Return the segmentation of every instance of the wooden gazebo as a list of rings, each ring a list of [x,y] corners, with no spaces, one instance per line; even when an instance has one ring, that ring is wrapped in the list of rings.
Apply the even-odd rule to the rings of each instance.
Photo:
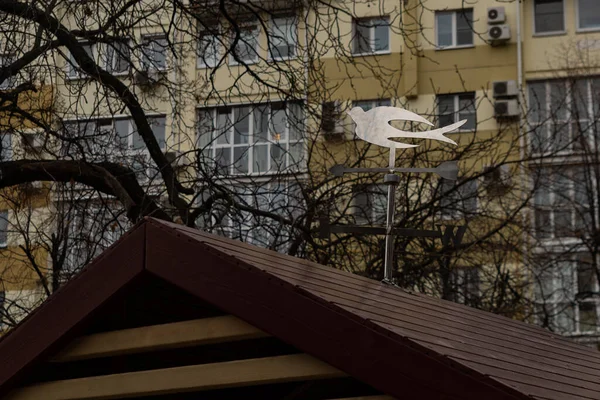
[[[468,307],[397,289],[368,279],[217,236],[152,219],[140,223],[0,341],[0,398],[13,399],[237,399],[431,399],[482,400],[511,399],[600,399],[600,353],[575,344],[536,327]]]

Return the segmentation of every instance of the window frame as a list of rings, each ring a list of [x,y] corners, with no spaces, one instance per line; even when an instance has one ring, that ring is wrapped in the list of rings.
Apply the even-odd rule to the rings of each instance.
[[[382,55],[391,54],[391,37],[390,32],[391,24],[389,15],[380,15],[382,16],[358,18],[353,18],[352,23],[351,55],[357,57],[375,55]],[[356,41],[358,37],[357,29],[358,21],[373,21],[378,20],[386,21],[388,46],[386,50],[375,50],[375,30],[376,26],[372,25],[368,26],[369,30],[369,42],[370,52],[355,52]]]
[[[269,19],[268,31],[267,35],[268,45],[268,59],[274,61],[281,61],[293,59],[298,57],[299,37],[298,33],[299,27],[299,20],[297,14],[273,14]],[[291,20],[293,47],[293,55],[283,56],[275,56],[272,45],[271,34],[275,37],[274,30],[280,28],[275,26],[275,19],[287,19]],[[290,44],[286,42],[288,47],[290,47]]]
[[[291,104],[301,108],[302,120],[306,121],[304,102],[297,102],[272,102],[257,104],[233,104],[225,106],[197,107],[196,112],[196,142],[199,149],[210,152],[208,161],[216,168],[220,177],[235,176],[239,177],[248,176],[267,176],[275,174],[298,172],[304,172],[308,169],[306,154],[305,131],[304,127],[297,138],[292,140],[290,134],[292,130],[287,117],[285,123],[285,141],[277,141],[272,138],[273,104],[278,105],[284,104],[283,110],[286,117],[293,115]],[[247,141],[243,143],[235,143],[235,109],[249,108],[250,112],[248,116],[248,132]],[[254,112],[258,109],[268,109],[266,133],[267,139],[257,142],[254,128],[255,118]],[[200,113],[209,112],[211,116],[211,135],[206,146],[202,146],[200,142],[202,135],[199,131]],[[272,169],[272,148],[282,142],[285,146],[285,167]],[[257,145],[267,147],[267,168],[263,171],[255,171],[254,152]],[[221,111],[227,110],[227,134],[230,138],[229,143],[218,143],[218,139],[223,133],[213,136],[219,131],[219,113]],[[236,170],[235,148],[246,148],[247,168],[245,172]],[[220,149],[228,149],[230,158],[226,173],[222,174],[217,165],[217,154]],[[292,145],[300,146],[300,160],[291,161],[292,153]],[[278,107],[275,111],[282,110]]]
[[[234,54],[239,57],[236,47],[231,47],[229,57],[229,65],[233,66],[244,65],[250,65],[258,63],[260,60],[261,23],[258,19],[255,18],[239,23],[237,27],[240,31],[240,33],[237,45],[239,45],[240,41],[248,46],[248,42],[242,41],[242,33],[241,31],[250,27],[256,41],[256,49],[250,51],[255,56],[251,59],[243,59],[239,62],[235,60]],[[235,39],[236,33],[229,27],[229,38],[232,46]]]
[[[383,184],[373,183],[368,184],[357,184],[352,187],[352,197],[350,207],[350,213],[354,219],[354,224],[362,226],[370,225],[383,226],[386,224],[387,216],[387,186]],[[360,195],[365,195],[366,204],[357,204]],[[386,204],[378,211],[378,203]]]
[[[537,32],[536,21],[536,16],[535,12],[536,0],[531,2],[532,6],[532,21],[533,35],[531,36],[538,37],[549,36],[562,35],[567,33],[566,7],[565,1],[561,0],[563,8],[562,12],[563,16],[563,29],[561,30],[542,32]]]
[[[475,35],[474,29],[471,29],[472,40],[470,44],[465,44],[457,45],[457,34],[458,30],[457,25],[457,14],[461,12],[464,14],[466,11],[470,10],[473,19],[474,8],[463,8],[463,9],[449,10],[443,10],[435,11],[434,19],[435,19],[434,25],[435,37],[435,46],[436,50],[446,50],[459,49],[470,48],[475,47]],[[442,14],[452,14],[452,45],[443,46],[439,45],[439,31],[438,16]],[[471,25],[473,25],[473,20],[471,20]]]
[[[531,117],[534,101],[537,107],[538,100],[533,98],[532,86],[542,84],[544,88],[544,100],[543,109],[539,108],[545,116],[538,116],[537,122],[527,117],[527,124],[529,129],[528,148],[531,154],[548,156],[575,155],[587,151],[583,148],[577,148],[577,142],[581,135],[586,135],[586,145],[594,149],[598,142],[597,134],[600,134],[600,125],[596,123],[600,115],[600,97],[595,102],[594,89],[600,88],[600,76],[584,76],[574,80],[566,79],[527,80],[527,107]],[[581,81],[585,82],[586,95],[584,103],[587,107],[587,119],[580,116],[573,115],[576,104],[574,97],[576,93],[576,86]],[[565,98],[564,109],[565,114],[564,118],[555,118],[557,111],[553,110],[553,99],[552,90],[558,84],[562,84]],[[554,149],[552,145],[553,134],[561,127],[566,129],[568,146],[561,150]],[[583,133],[579,128],[582,121],[588,121],[588,134]],[[543,147],[544,143],[535,143],[540,140],[542,134],[547,144]],[[594,88],[594,81],[598,83],[598,88]],[[541,129],[541,134],[535,131]],[[575,126],[578,131],[573,131]],[[599,132],[594,132],[597,128]]]
[[[581,13],[580,8],[580,4],[581,0],[577,0],[575,5],[576,31],[577,32],[589,32],[600,31],[600,23],[596,26],[595,27],[583,28],[580,26],[580,17]]]
[[[542,166],[537,170],[549,170],[559,168],[564,171],[568,171],[568,175],[560,177],[567,180],[568,188],[560,187],[556,188],[556,180],[547,184],[541,183],[544,186],[539,186],[537,190],[542,189],[546,192],[546,204],[537,204],[537,191],[534,194],[532,201],[532,224],[536,238],[545,242],[563,241],[566,239],[573,239],[577,236],[560,234],[556,225],[556,214],[569,212],[569,228],[574,234],[577,230],[580,208],[575,206],[578,186],[576,179],[576,174],[580,165],[573,164],[569,166],[562,165],[558,166],[550,165]],[[546,232],[538,230],[538,214],[547,215],[546,219],[541,219],[545,225],[549,225],[548,236],[542,236],[539,232]],[[555,204],[557,193],[565,193],[565,189],[568,193],[567,204],[560,208]],[[592,209],[595,213],[597,210],[597,204],[580,205],[585,209]],[[595,186],[593,178],[591,183]],[[556,174],[550,173],[549,175],[553,176]],[[594,187],[592,191],[598,190]],[[581,221],[585,224],[585,219]]]
[[[581,292],[579,286],[579,269],[584,253],[578,253],[564,259],[553,259],[550,263],[544,262],[552,266],[540,272],[534,272],[534,292],[533,301],[535,307],[543,307],[545,313],[550,314],[550,328],[561,330],[558,322],[567,309],[571,308],[573,313],[572,330],[558,332],[567,336],[592,335],[600,333],[600,300],[593,297],[578,298]],[[596,330],[582,330],[581,313],[580,307],[584,304],[595,304],[596,316]],[[544,287],[548,282],[540,278],[543,274],[550,275],[551,287],[551,293],[540,293],[540,287]],[[592,283],[594,291],[598,292],[599,288],[598,280],[594,278]],[[534,310],[534,320],[539,326],[540,322],[540,314]],[[565,287],[564,277],[570,280],[571,287]],[[567,295],[572,292],[572,299]]]
[[[197,44],[196,67],[198,69],[203,69],[214,68],[218,65],[220,60],[222,57],[222,44],[220,39],[219,41],[220,36],[222,33],[222,27],[219,25],[215,25],[214,28],[208,28],[200,29],[198,35],[199,39]],[[201,38],[205,37],[211,37],[211,42],[207,46],[213,46],[215,53],[215,58],[212,62],[208,63],[206,58],[201,56],[200,53],[201,51],[200,46],[202,42]]]
[[[167,39],[166,35],[159,33],[155,34],[146,34],[141,36],[140,57],[140,69],[144,71],[155,72],[163,72],[169,69],[168,39]],[[147,52],[146,54],[147,45],[153,43],[157,43],[159,40],[163,40],[166,42],[163,48],[164,52],[164,67],[157,67],[154,62],[154,60],[148,60],[152,62],[146,65]]]
[[[156,173],[156,166],[154,166],[148,150],[145,145],[138,149],[134,145],[136,135],[138,136],[132,117],[125,115],[106,117],[66,119],[60,122],[64,125],[78,125],[77,132],[81,137],[85,136],[79,126],[82,124],[93,124],[93,130],[97,131],[99,122],[110,122],[110,129],[112,132],[112,138],[116,144],[116,151],[112,152],[114,158],[126,157],[130,162],[132,169],[136,159],[141,159],[146,167],[143,170],[145,173],[143,177],[136,173],[139,184],[145,184],[150,182],[150,177],[152,177],[152,185],[159,185],[163,183],[160,174]],[[151,114],[147,115],[147,120],[158,119],[164,119],[164,137],[162,141],[157,138],[157,141],[162,151],[166,152],[168,148],[167,122],[167,118],[166,114]],[[125,149],[122,145],[121,138],[116,128],[116,121],[128,121],[127,144]],[[92,144],[95,146],[101,146],[101,144]]]
[[[474,99],[472,99],[474,110],[474,128],[464,128],[464,125],[457,129],[455,132],[476,132],[478,124],[478,112],[476,101],[477,103],[477,97],[476,92],[465,92],[461,93],[436,94],[436,115],[439,122],[439,120],[441,115],[448,115],[451,113],[441,113],[439,102],[442,97],[453,97],[453,108],[454,108],[452,112],[454,123],[459,122],[461,113],[460,104],[460,96],[472,95]]]
[[[9,210],[7,209],[1,209],[0,212],[0,219],[6,221],[6,227],[5,232],[0,232],[0,239],[5,239],[4,241],[0,240],[0,249],[6,249],[8,246],[9,239],[8,237],[10,229],[9,227],[10,223],[9,218]]]
[[[471,218],[480,213],[481,200],[480,202],[480,183],[478,178],[470,178],[460,181],[453,181],[440,178],[439,183],[440,204],[439,209],[439,215],[440,219],[445,221],[452,220],[458,220]],[[474,184],[473,196],[466,196],[463,198],[463,192],[466,191],[469,184]],[[473,200],[475,203],[473,210],[466,210],[465,201]],[[451,209],[444,205],[445,201],[449,201],[451,205],[459,204],[460,209],[455,206]]]
[[[97,57],[101,58],[100,59],[100,66],[110,73],[116,76],[124,76],[128,75],[131,71],[132,67],[132,52],[129,46],[131,40],[127,38],[119,40],[115,40],[111,43],[103,43],[100,45],[96,45],[98,53]],[[128,59],[122,58],[122,59],[126,60],[127,66],[126,71],[115,71],[114,66],[119,58],[123,56],[117,53],[116,48],[111,45],[116,42],[121,43],[125,45],[128,51]],[[109,52],[113,51],[113,57],[109,57]],[[117,58],[114,57],[114,54],[118,54]],[[108,66],[110,60],[112,65]]]
[[[16,85],[17,79],[17,75],[12,75],[0,84],[0,91],[3,91],[13,89]],[[12,64],[14,58],[14,54],[10,53],[0,53],[0,68],[3,68],[8,65]]]
[[[71,81],[75,80],[86,79],[85,73],[80,70],[79,66],[74,59],[72,53],[68,52],[68,59],[66,65],[67,70],[66,73],[66,80]],[[90,56],[94,62],[98,63],[99,54],[98,51],[98,44],[87,41],[78,42],[82,47],[89,46],[91,55]]]

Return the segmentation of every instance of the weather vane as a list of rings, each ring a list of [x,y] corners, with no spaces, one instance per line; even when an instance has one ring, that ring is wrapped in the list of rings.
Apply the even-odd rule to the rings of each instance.
[[[404,109],[386,106],[382,106],[366,111],[359,107],[355,107],[347,112],[356,124],[356,135],[361,139],[376,145],[389,148],[389,168],[348,168],[342,165],[337,165],[331,168],[330,172],[339,177],[346,173],[370,173],[385,172],[384,184],[388,185],[386,223],[385,228],[379,227],[369,227],[353,225],[344,225],[330,226],[327,218],[322,218],[320,222],[322,236],[332,233],[385,234],[386,238],[384,265],[384,282],[393,283],[393,243],[396,235],[415,237],[428,237],[441,238],[445,247],[452,241],[455,246],[459,245],[466,230],[466,226],[459,226],[455,235],[453,226],[448,226],[444,233],[441,228],[437,230],[421,230],[405,228],[393,228],[395,208],[395,190],[400,181],[400,177],[394,173],[435,173],[444,179],[457,180],[458,170],[456,161],[442,163],[437,168],[395,168],[396,149],[404,149],[418,147],[419,145],[403,143],[391,139],[413,138],[435,140],[457,145],[454,141],[444,136],[444,134],[455,130],[467,122],[463,120],[445,127],[421,132],[413,132],[396,129],[390,125],[390,121],[410,121],[434,126],[428,120],[414,113]]]

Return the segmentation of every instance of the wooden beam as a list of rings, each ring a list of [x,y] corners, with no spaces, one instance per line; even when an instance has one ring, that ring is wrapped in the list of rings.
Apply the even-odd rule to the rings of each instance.
[[[61,362],[109,356],[146,352],[148,351],[218,343],[265,337],[267,334],[233,316],[223,316],[165,324],[95,334],[78,338],[56,356],[52,361]]]
[[[156,394],[169,394],[188,391],[196,391],[293,381],[334,378],[345,376],[344,373],[329,365],[306,354],[291,355],[180,367],[83,378],[42,383],[16,390],[7,397],[8,400],[38,400],[110,399],[142,396]]]

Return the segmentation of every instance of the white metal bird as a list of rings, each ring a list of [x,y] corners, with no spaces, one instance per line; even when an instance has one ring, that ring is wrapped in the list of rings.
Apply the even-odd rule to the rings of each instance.
[[[389,124],[390,121],[399,120],[418,122],[432,126],[434,125],[424,118],[414,113],[404,109],[393,107],[381,106],[372,109],[366,112],[361,107],[355,107],[347,112],[352,118],[356,124],[356,133],[358,137],[364,140],[377,145],[390,148],[410,148],[420,146],[389,140],[392,138],[411,138],[436,140],[457,145],[456,142],[443,135],[458,128],[467,122],[467,120],[462,120],[456,123],[440,128],[432,130],[420,132],[413,132],[400,130],[393,127]]]

